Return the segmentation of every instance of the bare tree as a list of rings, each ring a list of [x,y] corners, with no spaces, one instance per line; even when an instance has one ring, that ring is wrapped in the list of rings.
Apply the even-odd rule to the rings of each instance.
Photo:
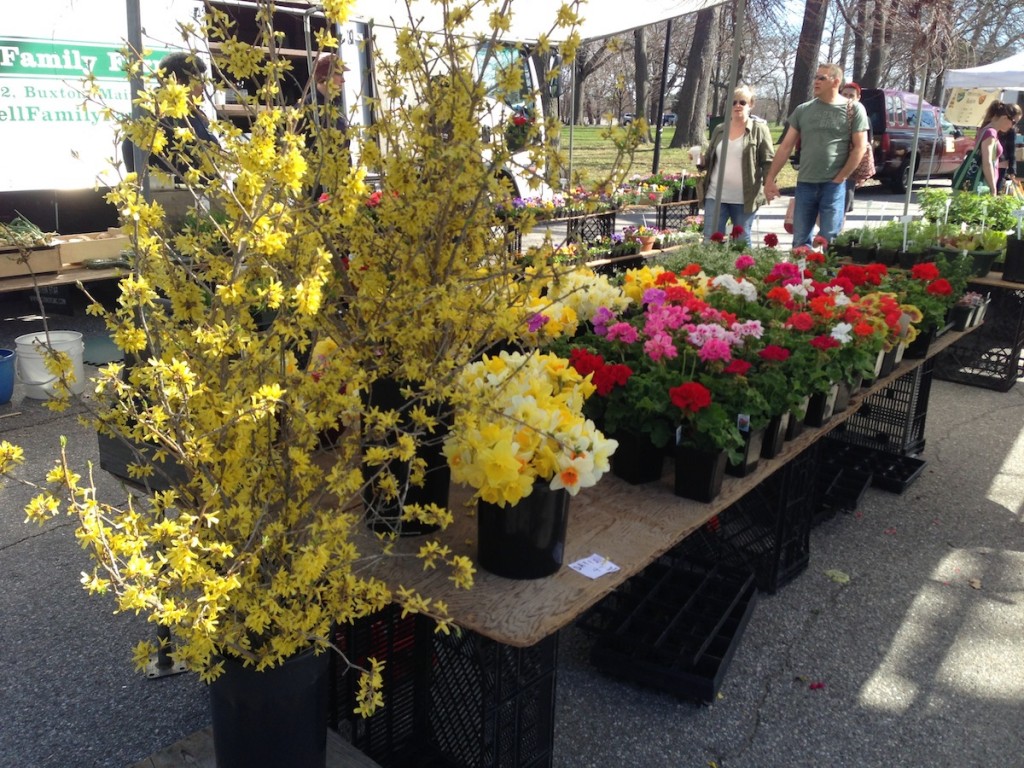
[[[609,46],[605,40],[582,44],[578,49],[575,66],[572,95],[576,125],[582,124],[582,104],[585,85],[588,78],[603,67],[606,62],[614,55],[614,48]],[[594,114],[599,112],[590,101],[588,108],[588,119],[595,120]]]
[[[792,113],[795,108],[810,97],[812,80],[819,62],[819,53],[823,35],[829,0],[807,0],[796,55],[796,61],[793,78],[793,85],[787,115]]]
[[[634,76],[636,105],[635,112],[638,117],[646,117],[651,114],[648,92],[649,74],[648,70],[649,66],[645,28],[639,28],[633,31],[633,40]],[[642,140],[645,143],[649,143],[652,138],[649,130]]]
[[[718,57],[718,43],[716,31],[718,25],[719,5],[698,12],[693,33],[693,43],[690,48],[683,83],[674,105],[674,111],[678,116],[677,127],[670,144],[673,149],[689,144],[701,144],[706,130],[706,114],[712,62]]]

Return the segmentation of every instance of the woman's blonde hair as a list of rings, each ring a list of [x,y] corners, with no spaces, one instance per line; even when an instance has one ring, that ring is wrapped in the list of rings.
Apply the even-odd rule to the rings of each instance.
[[[749,106],[753,106],[755,99],[754,91],[749,86],[743,85],[738,85],[734,91],[734,98],[741,98],[746,100]]]

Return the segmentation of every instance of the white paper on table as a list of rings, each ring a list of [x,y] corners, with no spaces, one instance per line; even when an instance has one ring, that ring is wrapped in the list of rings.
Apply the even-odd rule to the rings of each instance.
[[[570,564],[569,567],[586,576],[592,579],[620,570],[620,568],[606,558],[596,553]]]

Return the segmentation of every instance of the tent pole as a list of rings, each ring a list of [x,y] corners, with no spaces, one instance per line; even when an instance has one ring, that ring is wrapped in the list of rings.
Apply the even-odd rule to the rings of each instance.
[[[570,79],[569,100],[570,104],[569,115],[569,139],[568,162],[567,187],[572,188],[573,155],[575,112],[575,90],[577,86],[576,75],[577,59],[574,57],[570,71]]]
[[[736,0],[736,20],[730,68],[729,88],[725,102],[729,107],[729,115],[723,114],[722,118],[723,132],[722,148],[717,161],[717,182],[714,188],[721,190],[724,183],[725,169],[725,162],[728,152],[728,120],[731,120],[731,108],[732,96],[738,84],[738,64],[742,42],[742,33],[745,22],[745,0]],[[720,192],[716,200],[713,213],[713,221],[720,223],[721,198]],[[714,154],[714,147],[709,147],[709,153]],[[705,216],[707,211],[705,206]]]
[[[917,117],[909,162],[910,171],[909,178],[909,182],[906,186],[905,193],[903,216],[905,217],[909,215],[909,209],[911,201],[916,164],[921,131],[921,126],[923,122],[924,102],[924,96],[922,94],[918,96]],[[926,57],[925,72],[930,68],[930,51]],[[942,136],[940,123],[938,127],[940,137]]]
[[[142,31],[140,0],[125,0],[127,37],[130,48],[134,54],[141,58],[143,54]],[[147,201],[151,201],[150,182],[150,174],[145,172],[148,161],[148,157],[138,145],[132,143],[133,164],[138,177],[142,182],[142,190],[143,198]],[[138,72],[130,78],[130,95],[133,121],[141,118],[141,111],[136,102],[143,87],[142,73]]]
[[[652,174],[657,174],[659,170],[660,158],[660,151],[664,121],[664,108],[667,83],[667,71],[669,63],[670,46],[672,31],[672,19],[669,19],[666,24],[662,72],[657,115],[657,125],[655,135],[655,142],[653,158]]]

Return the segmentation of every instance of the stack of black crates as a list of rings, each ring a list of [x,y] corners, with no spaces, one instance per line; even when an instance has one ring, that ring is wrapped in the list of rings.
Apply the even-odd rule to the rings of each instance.
[[[899,377],[882,390],[865,398],[859,410],[831,431],[823,449],[822,471],[818,481],[832,482],[833,488],[822,495],[825,500],[824,511],[855,507],[867,484],[895,493],[901,493],[923,472],[926,461],[917,457],[925,447],[925,425],[935,362],[931,357],[913,370]]]
[[[988,283],[970,285],[973,290],[990,292],[991,302],[985,313],[984,323],[981,328],[967,335],[938,356],[935,374],[939,379],[1005,392],[1011,389],[1018,379],[1024,376],[1024,283],[1017,287],[993,286]]]
[[[808,566],[811,516],[818,502],[815,482],[818,448],[814,444],[657,561],[619,587],[581,619],[580,627],[595,634],[591,661],[606,673],[672,693],[680,698],[703,703],[713,703],[755,604],[758,591],[773,593],[801,573]]]
[[[435,633],[435,623],[428,617],[412,615],[402,617],[400,607],[391,606],[374,615],[338,629],[334,642],[355,665],[366,666],[368,657],[386,661],[383,671],[386,706],[368,719],[355,714],[358,675],[336,662],[331,707],[331,725],[348,734],[352,744],[385,768],[460,766],[524,766],[550,766],[553,737],[557,634],[527,648],[514,648],[469,632]]]

